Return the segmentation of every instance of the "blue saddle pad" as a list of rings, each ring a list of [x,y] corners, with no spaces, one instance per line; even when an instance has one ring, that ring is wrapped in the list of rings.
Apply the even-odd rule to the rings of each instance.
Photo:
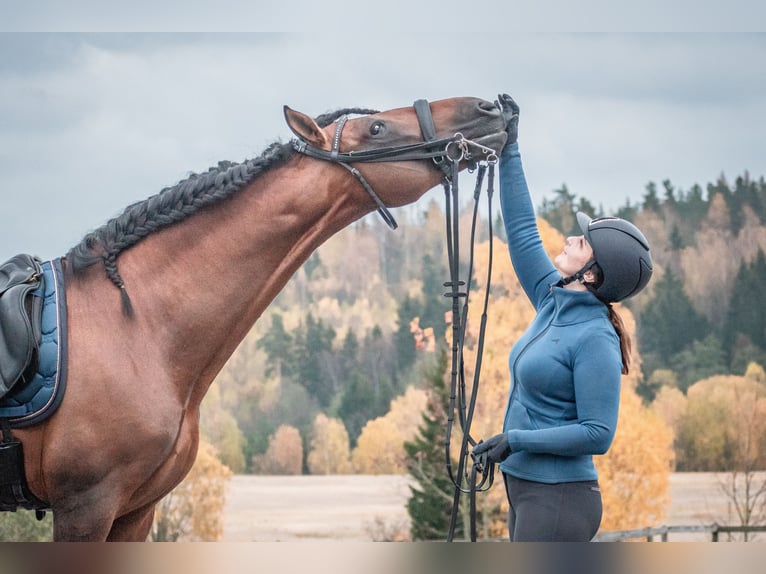
[[[6,419],[12,428],[18,428],[34,425],[44,420],[54,412],[63,398],[66,382],[66,305],[61,260],[57,259],[42,263],[43,275],[43,284],[34,295],[44,297],[38,367],[36,375],[26,384],[19,384],[0,400],[0,419]]]

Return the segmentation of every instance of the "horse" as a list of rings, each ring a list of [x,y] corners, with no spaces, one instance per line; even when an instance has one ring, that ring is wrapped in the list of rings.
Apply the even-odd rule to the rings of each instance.
[[[61,258],[66,298],[67,392],[55,412],[43,422],[13,430],[24,449],[24,471],[30,492],[52,512],[54,541],[145,541],[150,531],[156,504],[182,481],[194,463],[198,447],[200,404],[214,378],[273,299],[314,250],[335,233],[376,209],[395,227],[388,209],[412,203],[449,176],[443,160],[454,166],[454,173],[471,166],[477,156],[498,153],[506,139],[504,116],[494,103],[473,97],[456,97],[380,112],[363,108],[349,108],[312,117],[284,105],[283,114],[296,139],[271,144],[259,157],[239,163],[223,162],[128,207],[119,215],[88,234]]]

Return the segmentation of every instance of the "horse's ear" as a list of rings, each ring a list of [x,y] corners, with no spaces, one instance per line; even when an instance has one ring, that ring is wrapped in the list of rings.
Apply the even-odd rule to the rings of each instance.
[[[285,104],[283,108],[286,121],[293,133],[306,142],[320,148],[329,147],[330,140],[324,132],[315,121],[311,117],[307,115],[292,109]]]

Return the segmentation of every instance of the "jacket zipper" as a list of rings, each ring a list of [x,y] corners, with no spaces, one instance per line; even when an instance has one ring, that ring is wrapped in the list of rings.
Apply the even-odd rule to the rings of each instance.
[[[510,393],[506,409],[506,414],[509,413],[511,404],[519,386],[516,375],[516,368],[519,361],[529,348],[549,330],[557,314],[557,302],[555,294],[551,293],[554,301],[554,310],[551,319],[544,329],[534,336],[524,347],[519,353],[514,361],[511,371],[513,386]]]

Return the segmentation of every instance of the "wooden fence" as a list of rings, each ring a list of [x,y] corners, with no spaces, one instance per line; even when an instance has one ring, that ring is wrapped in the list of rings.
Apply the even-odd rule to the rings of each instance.
[[[766,532],[766,525],[750,526],[722,526],[714,523],[710,525],[668,526],[621,531],[609,531],[600,533],[594,538],[594,542],[612,542],[643,539],[648,542],[653,542],[657,538],[662,542],[668,542],[672,534],[700,533],[709,534],[711,542],[719,542],[721,534],[744,533],[759,533]]]

